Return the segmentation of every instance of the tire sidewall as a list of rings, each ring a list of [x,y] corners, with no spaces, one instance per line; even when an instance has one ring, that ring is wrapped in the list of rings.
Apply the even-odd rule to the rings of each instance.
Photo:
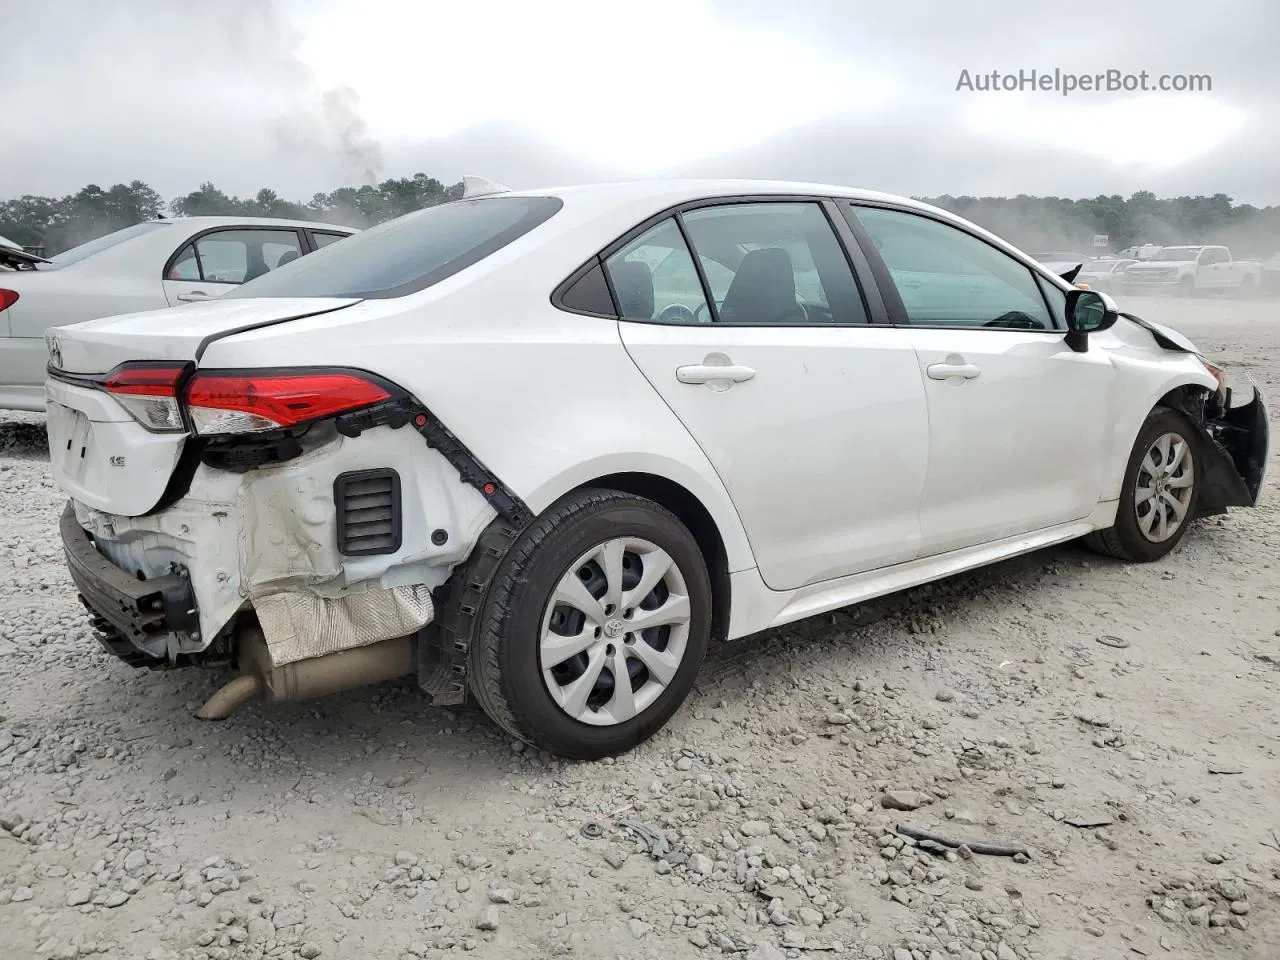
[[[695,539],[675,517],[656,504],[633,496],[605,502],[555,527],[524,564],[502,571],[514,579],[505,615],[501,616],[498,655],[503,695],[523,727],[552,752],[587,759],[624,751],[647,739],[667,722],[691,690],[707,645],[711,622],[711,588],[705,562]],[[666,551],[677,564],[688,589],[691,616],[685,653],[675,678],[648,709],[625,723],[598,727],[575,720],[562,711],[546,688],[538,658],[545,607],[559,581],[581,555],[605,541],[623,537],[641,537]]]
[[[1127,464],[1116,521],[1116,529],[1127,551],[1140,561],[1149,562],[1165,557],[1176,548],[1188,531],[1196,515],[1199,501],[1203,459],[1202,446],[1195,431],[1185,417],[1171,410],[1162,409],[1148,417],[1138,435]],[[1193,458],[1193,487],[1186,518],[1174,536],[1161,543],[1153,543],[1144,536],[1139,528],[1134,494],[1143,459],[1156,438],[1170,432],[1179,434],[1188,444]]]

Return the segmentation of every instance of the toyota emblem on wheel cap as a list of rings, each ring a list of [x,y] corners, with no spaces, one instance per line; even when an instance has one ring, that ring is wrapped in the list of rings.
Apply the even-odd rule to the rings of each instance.
[[[62,356],[59,342],[55,336],[46,337],[48,352],[52,366],[59,368],[62,366]]]

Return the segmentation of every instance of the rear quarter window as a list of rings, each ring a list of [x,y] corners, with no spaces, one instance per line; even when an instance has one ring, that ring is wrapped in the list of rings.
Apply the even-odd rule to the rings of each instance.
[[[407,214],[329,245],[280,269],[249,282],[226,296],[233,298],[394,298],[418,292],[471,266],[539,226],[563,207],[561,199],[549,197],[498,197],[454,201]]]

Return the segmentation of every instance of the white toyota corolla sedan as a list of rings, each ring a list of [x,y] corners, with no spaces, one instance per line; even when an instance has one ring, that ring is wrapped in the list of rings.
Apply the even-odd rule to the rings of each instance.
[[[70,571],[105,647],[133,665],[237,665],[239,672],[197,714],[215,720],[249,701],[307,697],[413,672],[437,704],[475,699],[510,734],[564,757],[595,758],[631,748],[663,726],[687,695],[710,639],[731,639],[1074,538],[1125,561],[1155,561],[1175,548],[1195,518],[1258,503],[1268,451],[1268,417],[1261,392],[1234,404],[1222,371],[1177,332],[1118,311],[1105,295],[1074,287],[997,237],[945,212],[907,199],[837,187],[773,182],[690,181],[617,184],[515,192],[493,186],[365,231],[248,283],[216,302],[63,326],[49,336],[48,424],[54,474],[71,498],[60,525]]]

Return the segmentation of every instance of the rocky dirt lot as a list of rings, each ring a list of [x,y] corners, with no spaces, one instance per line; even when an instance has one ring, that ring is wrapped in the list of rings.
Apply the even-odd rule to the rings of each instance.
[[[1176,555],[1152,566],[1120,566],[1070,545],[730,645],[710,658],[692,699],[657,739],[616,762],[565,764],[511,743],[479,713],[432,710],[408,682],[270,710],[252,706],[222,724],[203,724],[189,715],[223,678],[201,671],[135,672],[99,651],[69,585],[55,531],[62,500],[49,478],[40,416],[0,416],[0,727],[0,958],[311,958],[550,957],[959,960],[1280,957],[1280,712],[1280,458],[1273,455],[1264,506],[1202,523]],[[1252,373],[1280,410],[1280,321],[1273,303],[1134,301],[1129,308],[1179,327],[1238,374]],[[971,843],[956,849],[907,839],[911,829]]]

